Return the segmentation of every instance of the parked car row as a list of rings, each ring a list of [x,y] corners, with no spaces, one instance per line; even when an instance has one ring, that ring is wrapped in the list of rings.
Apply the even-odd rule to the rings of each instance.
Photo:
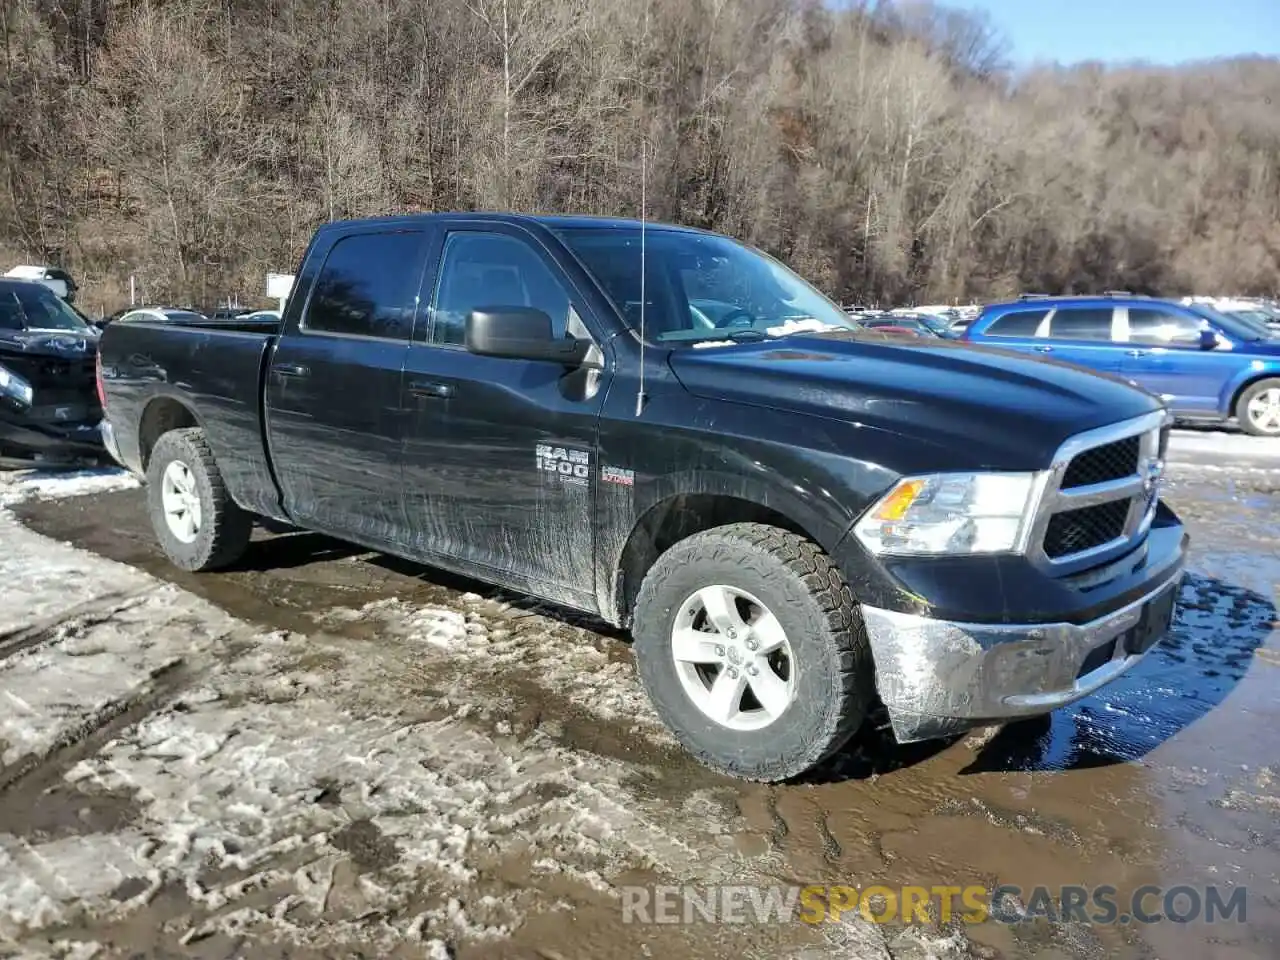
[[[1223,313],[1280,330],[1280,302],[1263,298],[1230,298],[1188,297],[1180,301],[1185,304],[1203,304]]]
[[[1052,297],[1028,294],[1017,301],[988,305],[965,333],[966,342],[997,346],[1075,365],[1128,380],[1160,397],[1179,420],[1222,423],[1234,417],[1245,431],[1259,436],[1280,437],[1280,341],[1274,328],[1240,312],[1225,313],[1203,302],[1164,300],[1128,294],[1098,296]]]

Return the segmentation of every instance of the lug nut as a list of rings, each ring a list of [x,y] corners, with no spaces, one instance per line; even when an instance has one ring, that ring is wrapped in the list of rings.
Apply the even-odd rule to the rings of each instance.
[[[718,657],[723,657],[725,654],[725,647],[718,645],[715,648],[715,652]]]
[[[737,639],[737,632],[733,629],[729,629],[726,633],[727,637],[731,640]]]
[[[737,679],[738,675],[738,672],[736,668],[730,667],[727,670],[728,676],[732,679]]]
[[[758,673],[758,668],[754,666],[748,666],[746,669],[747,674],[750,676],[756,676]]]
[[[745,645],[748,650],[752,651],[756,651],[759,645],[757,641],[749,638],[745,641]]]

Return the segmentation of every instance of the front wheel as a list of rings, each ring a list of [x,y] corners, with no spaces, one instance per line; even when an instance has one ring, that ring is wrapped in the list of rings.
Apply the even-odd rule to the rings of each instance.
[[[660,557],[646,576],[636,604],[633,630],[634,650],[642,682],[661,719],[686,749],[705,765],[736,778],[770,782],[792,779],[817,765],[844,746],[862,723],[873,697],[872,659],[852,593],[832,561],[811,540],[763,524],[743,523],[711,529],[682,540]]]
[[[215,570],[232,564],[245,552],[252,530],[252,516],[236,505],[227,492],[218,467],[200,429],[187,428],[166,432],[156,443],[147,467],[148,509],[154,530],[167,557],[179,568],[190,571]]]
[[[1240,396],[1237,406],[1237,419],[1242,429],[1255,436],[1280,437],[1280,378],[1269,378],[1250,385]]]

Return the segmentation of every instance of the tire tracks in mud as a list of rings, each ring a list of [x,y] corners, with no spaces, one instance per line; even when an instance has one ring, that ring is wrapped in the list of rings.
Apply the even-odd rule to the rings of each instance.
[[[43,750],[27,753],[0,768],[0,806],[10,811],[5,818],[8,827],[16,832],[34,818],[48,824],[52,816],[25,816],[20,811],[35,811],[61,791],[86,799],[78,788],[65,782],[66,774],[82,761],[98,753],[106,744],[175,700],[184,691],[199,683],[217,663],[239,654],[228,642],[236,631],[213,634],[203,663],[195,663],[191,657],[178,655],[150,667],[135,689],[125,696],[111,700],[62,731]],[[156,583],[135,591],[113,590],[81,602],[28,626],[0,633],[0,671],[21,656],[74,639],[83,639],[96,627],[111,623],[123,613],[141,608],[168,588],[162,583]]]
[[[118,614],[137,606],[145,600],[147,595],[155,592],[155,588],[135,592],[113,591],[74,605],[55,616],[46,618],[31,625],[0,632],[0,662],[27,650],[51,642],[56,642],[75,632],[81,632],[108,621]]]
[[[70,728],[56,739],[49,750],[41,754],[28,754],[0,770],[0,793],[11,803],[18,793],[31,796],[33,803],[49,787],[58,782],[79,761],[92,755],[117,735],[158,710],[178,692],[192,683],[198,672],[192,670],[182,661],[175,661],[159,667],[151,673],[144,688],[134,696],[114,701]]]

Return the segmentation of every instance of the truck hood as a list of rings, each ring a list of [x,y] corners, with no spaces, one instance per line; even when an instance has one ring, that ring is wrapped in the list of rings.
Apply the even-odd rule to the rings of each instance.
[[[793,335],[779,340],[673,351],[668,360],[676,378],[695,396],[780,409],[839,420],[896,434],[940,449],[940,469],[1035,469],[1047,466],[1058,446],[1070,435],[1161,409],[1160,400],[1118,378],[1092,373],[1059,361],[1032,359],[1013,351],[936,338],[885,340],[852,330],[808,335]]]
[[[60,331],[0,331],[0,359],[5,356],[48,357],[69,360],[93,359],[96,355],[98,342],[96,333],[76,333]]]

